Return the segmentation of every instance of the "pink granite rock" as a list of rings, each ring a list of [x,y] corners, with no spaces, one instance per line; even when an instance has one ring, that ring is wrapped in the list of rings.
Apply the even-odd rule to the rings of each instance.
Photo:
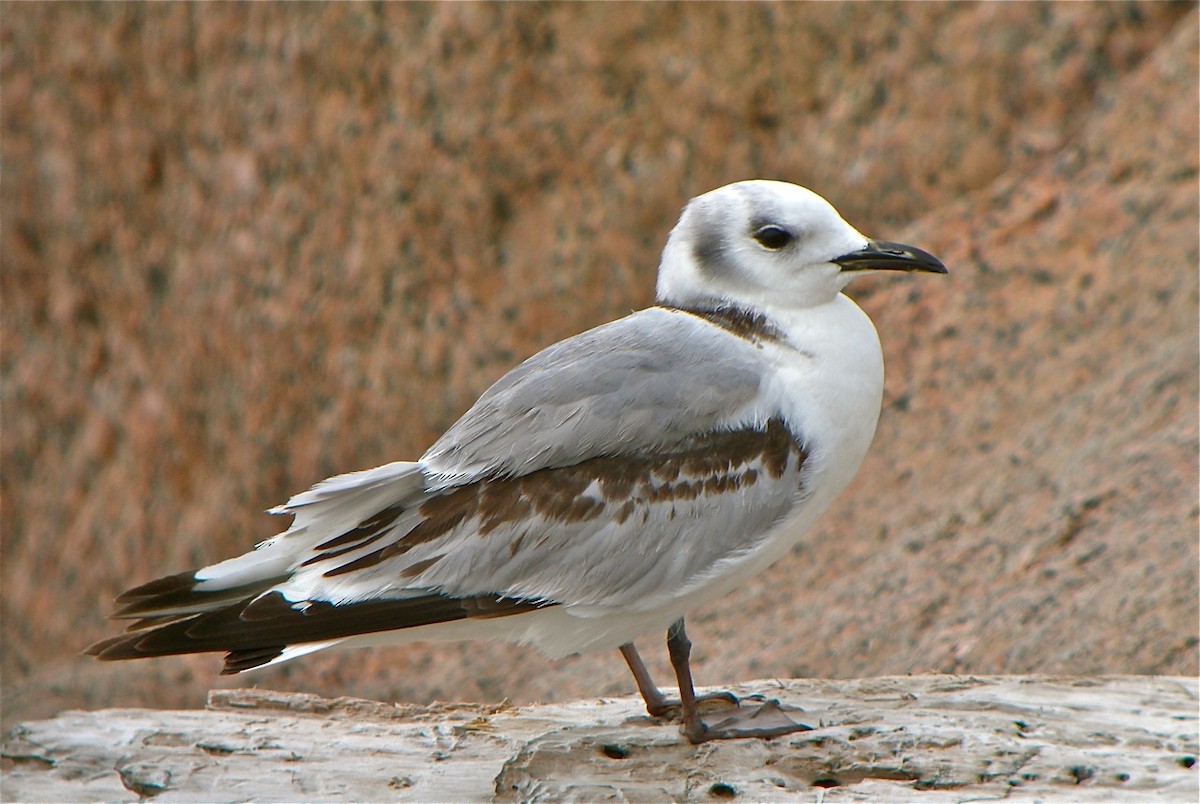
[[[0,27],[3,431],[3,674],[5,722],[81,705],[197,705],[215,681],[217,659],[194,658],[115,666],[78,658],[78,650],[106,633],[110,597],[130,584],[238,553],[282,525],[257,513],[329,474],[417,455],[499,374],[544,344],[650,303],[657,252],[684,199],[727,181],[757,176],[799,181],[825,195],[864,232],[923,244],[952,266],[947,282],[861,282],[852,288],[881,331],[890,376],[879,434],[857,482],[798,550],[749,587],[692,615],[699,684],[766,676],[848,676],[932,671],[1197,674],[1197,13],[1191,4],[1115,4],[567,6],[466,4],[285,6],[7,5]],[[518,646],[456,644],[319,656],[251,678],[270,687],[403,700],[562,699],[631,689],[617,656],[581,656],[552,665]]]

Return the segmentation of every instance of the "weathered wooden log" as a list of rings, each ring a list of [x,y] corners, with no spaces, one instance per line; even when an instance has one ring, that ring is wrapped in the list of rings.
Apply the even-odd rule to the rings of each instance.
[[[1199,793],[1197,679],[1164,677],[1001,677],[919,676],[836,681],[759,681],[732,689],[742,697],[775,697],[815,729],[769,741],[751,739],[691,745],[678,734],[677,725],[645,716],[638,698],[600,699],[518,707],[469,704],[395,705],[364,700],[251,690],[213,691],[206,711],[113,710],[64,712],[53,719],[17,725],[4,741],[3,799],[30,801],[202,801],[391,800],[405,801],[558,800],[885,800],[1196,801]]]

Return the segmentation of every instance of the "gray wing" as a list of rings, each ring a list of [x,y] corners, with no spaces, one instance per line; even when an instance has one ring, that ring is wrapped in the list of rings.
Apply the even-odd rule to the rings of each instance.
[[[762,424],[695,435],[662,451],[630,452],[619,456],[590,458],[566,468],[541,470],[516,478],[491,478],[435,498],[422,506],[424,521],[406,536],[410,541],[383,572],[384,577],[407,574],[413,584],[462,596],[493,590],[506,597],[587,606],[630,606],[651,611],[756,549],[804,496],[805,450],[778,417]]]
[[[489,594],[574,605],[626,605],[667,596],[755,548],[772,527],[790,512],[801,494],[804,447],[773,412],[756,405],[761,381],[771,373],[758,346],[689,313],[654,307],[562,342],[540,352],[502,378],[415,464],[425,479],[425,492],[346,534],[318,546],[282,588],[289,599],[352,601],[432,590],[457,597]]]
[[[571,465],[589,458],[666,445],[720,426],[738,416],[756,397],[766,370],[760,348],[689,313],[652,307],[558,343],[538,353],[502,377],[421,458],[435,491],[490,476],[519,476],[542,468]]]
[[[803,497],[805,448],[775,412],[759,404],[760,385],[772,372],[757,344],[687,312],[652,308],[549,347],[504,376],[416,463],[401,462],[328,479],[274,511],[295,515],[291,528],[242,556],[138,587],[123,596],[119,617],[139,618],[129,634],[94,645],[91,652],[108,659],[228,649],[226,673],[300,655],[357,634],[528,612],[547,604],[655,611],[749,555]]]

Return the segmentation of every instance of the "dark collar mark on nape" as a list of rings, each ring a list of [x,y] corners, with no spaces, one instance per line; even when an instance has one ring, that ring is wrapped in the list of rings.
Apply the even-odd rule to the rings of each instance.
[[[694,315],[703,319],[757,345],[766,342],[782,343],[787,340],[785,334],[764,314],[730,304],[708,306],[686,307],[663,305],[666,309],[676,310]]]

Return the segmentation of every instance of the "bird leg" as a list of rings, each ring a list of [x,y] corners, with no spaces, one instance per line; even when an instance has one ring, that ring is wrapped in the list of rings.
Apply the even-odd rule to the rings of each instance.
[[[738,708],[733,714],[713,713],[702,717],[698,708],[690,668],[690,653],[691,645],[684,628],[684,621],[682,617],[668,629],[667,643],[670,660],[675,670],[679,687],[683,721],[682,732],[694,744],[716,739],[730,739],[748,737],[771,738],[797,731],[811,730],[811,726],[794,721],[788,717],[777,700],[770,700],[752,709]]]
[[[680,714],[682,705],[680,700],[669,698],[659,690],[634,645],[632,642],[621,645],[619,649],[634,676],[638,689],[644,700],[648,714],[654,717],[675,717]],[[722,691],[696,696],[697,704],[716,703],[726,706],[738,706],[738,699],[731,693]]]

